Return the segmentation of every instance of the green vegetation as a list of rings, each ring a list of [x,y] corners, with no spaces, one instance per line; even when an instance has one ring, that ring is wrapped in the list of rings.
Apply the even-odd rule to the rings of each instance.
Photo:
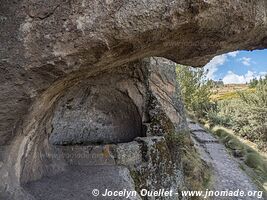
[[[183,170],[185,177],[185,181],[186,187],[190,190],[203,190],[203,191],[207,189],[209,185],[211,177],[209,166],[201,159],[199,155],[195,149],[191,139],[190,140],[190,136],[189,132],[185,131],[184,132],[174,133],[169,133],[166,137],[166,141],[170,150],[174,160],[176,160],[177,164],[181,166]],[[194,199],[199,199],[199,197],[195,197]],[[176,149],[176,152],[171,152]]]
[[[212,126],[219,125],[232,129],[236,135],[243,137],[243,138],[255,143],[260,150],[267,153],[267,84],[258,84],[255,89],[255,92],[252,93],[248,92],[238,92],[239,98],[237,99],[223,100],[216,102],[216,110],[210,110],[207,115],[207,119],[208,123]]]
[[[182,97],[184,101],[187,111],[201,122],[204,123],[208,123],[211,127],[218,125],[226,127],[233,130],[235,134],[255,143],[261,151],[267,152],[267,76],[257,81],[256,87],[253,79],[253,89],[245,85],[240,85],[214,86],[211,81],[207,81],[205,72],[201,69],[191,69],[188,67],[177,65],[177,80],[180,84]]]
[[[195,69],[193,70],[188,67],[180,65],[176,67],[176,70],[178,83],[180,84],[182,97],[185,104],[186,109],[191,112],[199,118],[204,118],[208,110],[210,110],[213,104],[210,102],[211,90],[212,86],[211,82],[205,80],[206,72],[202,69]]]
[[[267,84],[267,74],[264,78],[260,78],[259,80],[255,78],[249,83],[249,87],[251,88],[255,88],[257,85],[262,84]]]
[[[254,79],[250,84],[231,85],[213,84],[213,81],[207,81],[205,72],[201,69],[191,69],[188,67],[177,65],[177,81],[179,82],[181,89],[181,94],[185,104],[188,114],[201,123],[209,126],[209,127],[233,153],[237,157],[244,161],[243,164],[251,168],[255,175],[255,179],[262,185],[267,182],[267,159],[260,153],[267,153],[267,76],[259,80]],[[221,130],[214,130],[216,126],[224,127],[234,134],[229,134],[229,131]],[[246,143],[253,143],[249,147]]]
[[[267,182],[267,158],[251,147],[243,142],[237,137],[228,130],[224,128],[216,127],[214,127],[212,132],[220,139],[220,141],[224,143],[226,147],[230,150],[233,155],[234,156],[239,158],[244,161],[244,164],[253,169],[254,174],[250,174],[258,184],[258,185],[262,186],[267,192],[267,187],[263,185]],[[241,165],[242,170],[246,170],[246,167]]]

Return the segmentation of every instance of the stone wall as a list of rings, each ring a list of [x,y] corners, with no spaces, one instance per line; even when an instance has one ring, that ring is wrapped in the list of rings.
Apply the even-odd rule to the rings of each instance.
[[[29,127],[30,132],[24,137],[19,137],[15,142],[20,145],[9,147],[10,154],[6,154],[7,161],[1,169],[1,174],[8,173],[7,177],[2,177],[2,188],[7,186],[9,193],[16,195],[30,195],[19,185],[40,179],[45,176],[53,176],[68,169],[68,166],[121,165],[126,166],[130,171],[135,183],[137,191],[143,188],[154,189],[166,188],[178,191],[183,185],[183,174],[180,168],[172,158],[170,150],[164,136],[170,133],[178,133],[187,129],[182,103],[179,98],[178,87],[176,81],[175,64],[165,59],[155,57],[130,63],[111,70],[107,70],[95,75],[73,83],[62,93],[56,97],[54,103],[43,114],[38,110],[39,105],[31,111],[33,114],[38,113],[42,115],[40,119],[32,121]],[[14,163],[16,168],[9,168]],[[11,178],[10,174],[15,174]]]
[[[0,197],[18,199],[35,199],[20,186],[34,180],[64,172],[72,161],[68,161],[65,156],[53,156],[65,154],[60,145],[116,145],[120,146],[115,152],[122,152],[124,142],[135,144],[128,150],[129,154],[133,149],[140,153],[142,162],[131,171],[137,186],[152,187],[152,183],[159,180],[160,175],[170,172],[170,177],[164,185],[170,187],[178,181],[183,185],[183,170],[173,161],[178,151],[171,151],[166,141],[166,135],[182,132],[186,127],[183,108],[178,92],[179,88],[175,83],[175,74],[170,62],[151,57],[156,56],[167,58],[178,63],[195,66],[202,66],[216,55],[239,49],[248,50],[267,48],[267,4],[266,0],[252,1],[207,0],[177,1],[168,0],[128,1],[108,0],[104,1],[26,0],[2,0],[0,6],[0,160]],[[112,156],[122,163],[135,163],[135,160],[140,161],[139,157],[133,160],[118,153]],[[147,170],[156,173],[157,169],[161,172],[151,175],[151,181],[137,178],[148,177]],[[171,165],[167,164],[171,158]],[[91,120],[92,124],[86,122]]]

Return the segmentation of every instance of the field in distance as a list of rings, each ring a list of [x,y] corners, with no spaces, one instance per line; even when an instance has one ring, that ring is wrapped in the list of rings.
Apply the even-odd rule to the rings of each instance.
[[[248,84],[224,84],[226,85],[221,85],[217,86],[212,89],[212,94],[210,98],[215,101],[225,100],[229,100],[239,98],[239,96],[238,92],[246,92],[251,93],[255,92],[255,90],[254,88],[250,88]]]

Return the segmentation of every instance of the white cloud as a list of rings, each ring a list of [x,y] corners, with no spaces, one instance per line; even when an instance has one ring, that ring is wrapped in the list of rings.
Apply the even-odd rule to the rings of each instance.
[[[244,57],[240,59],[242,63],[246,66],[250,66],[251,64],[251,58],[245,57]]]
[[[248,83],[254,78],[260,79],[258,78],[262,77],[267,74],[267,72],[263,72],[257,73],[250,71],[249,71],[244,75],[238,75],[232,72],[233,71],[228,71],[227,75],[226,75],[223,79],[224,84],[243,84]]]
[[[228,55],[232,57],[236,57],[239,52],[240,51],[233,51],[235,52],[231,52],[226,55]]]
[[[214,79],[215,77],[215,73],[218,69],[218,67],[222,65],[226,62],[227,58],[227,55],[226,54],[222,54],[224,55],[217,56],[212,59],[205,67],[205,70],[208,70],[207,77],[209,79]]]
[[[203,69],[208,70],[207,77],[207,79],[215,79],[215,74],[218,69],[218,67],[222,65],[227,61],[227,57],[229,56],[232,57],[236,57],[239,52],[240,51],[236,51],[232,52],[225,54],[214,57],[205,67],[205,68]]]
[[[262,77],[265,77],[263,76],[267,75],[267,72],[261,72],[258,74]]]

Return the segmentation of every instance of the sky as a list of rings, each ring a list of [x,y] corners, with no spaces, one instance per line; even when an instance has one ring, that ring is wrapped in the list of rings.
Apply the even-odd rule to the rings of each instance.
[[[244,51],[238,51],[232,52],[214,57],[205,67],[208,71],[207,78],[214,80],[222,80],[226,84],[233,84],[231,83],[239,84],[248,83],[254,78],[258,79],[263,76],[267,74],[267,48],[266,50]]]

